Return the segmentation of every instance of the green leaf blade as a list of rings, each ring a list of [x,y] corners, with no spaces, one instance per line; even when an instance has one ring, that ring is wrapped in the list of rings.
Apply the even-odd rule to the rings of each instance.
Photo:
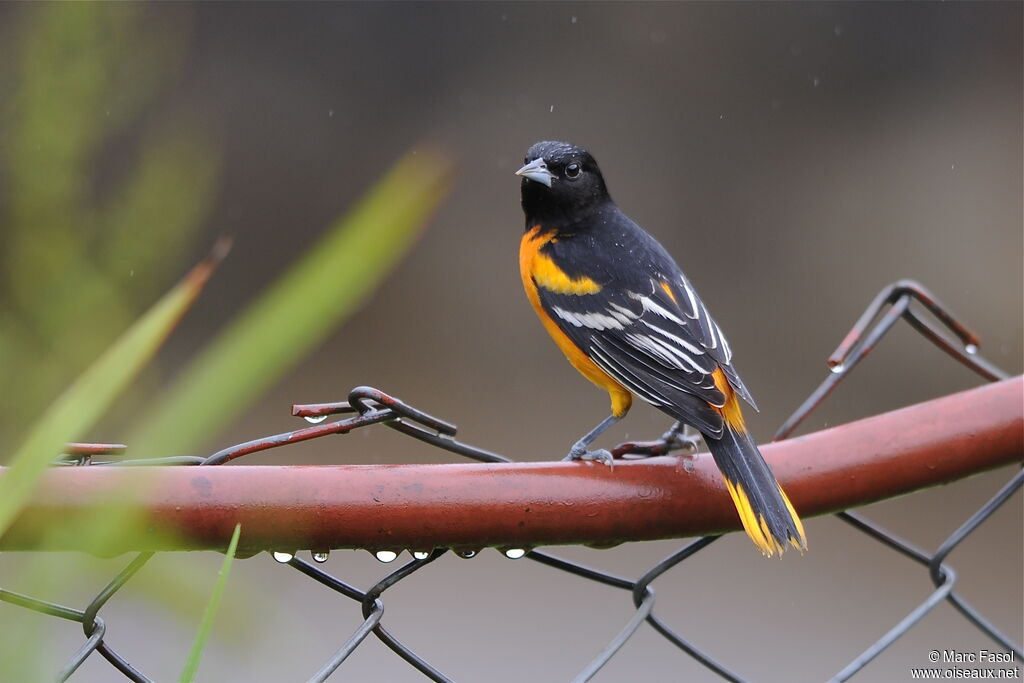
[[[349,214],[334,224],[317,244],[241,314],[187,367],[126,442],[145,457],[188,453],[197,448],[226,422],[236,417],[359,307],[405,253],[419,230],[446,194],[452,167],[447,158],[430,152],[407,155],[371,190]]]
[[[114,400],[148,362],[196,299],[227,250],[227,243],[223,242],[214,248],[214,253],[195,268],[140,318],[54,401],[29,430],[21,446],[17,449],[0,481],[0,535],[5,530],[30,496],[52,460],[62,451],[65,443],[76,440],[97,422]]]
[[[197,633],[179,680],[182,683],[192,683],[195,678],[201,657],[207,641],[226,586],[227,579],[231,569],[240,536],[241,524],[236,524],[230,543],[220,570],[217,577],[214,588],[206,607]]]

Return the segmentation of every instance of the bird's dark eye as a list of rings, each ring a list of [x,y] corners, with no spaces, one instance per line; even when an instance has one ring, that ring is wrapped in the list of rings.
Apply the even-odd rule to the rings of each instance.
[[[579,176],[581,172],[581,168],[580,164],[576,163],[572,163],[565,167],[565,174],[567,178],[575,178]]]

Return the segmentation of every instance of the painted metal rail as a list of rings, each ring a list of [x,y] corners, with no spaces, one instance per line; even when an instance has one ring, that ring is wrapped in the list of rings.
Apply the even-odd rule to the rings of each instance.
[[[49,470],[33,499],[0,541],[0,550],[77,550],[113,554],[135,550],[193,550],[226,548],[236,523],[243,525],[239,551],[355,548],[430,550],[434,548],[529,547],[571,543],[609,545],[625,541],[708,535],[739,528],[739,520],[709,455],[671,456],[619,462],[612,468],[596,463],[564,462],[395,465],[173,467],[66,467]],[[789,440],[763,445],[763,452],[801,515],[807,516],[830,513],[958,479],[1024,459],[1024,377],[1020,376]],[[52,530],[72,520],[113,511],[139,514],[147,533],[102,539],[86,534],[51,534]]]

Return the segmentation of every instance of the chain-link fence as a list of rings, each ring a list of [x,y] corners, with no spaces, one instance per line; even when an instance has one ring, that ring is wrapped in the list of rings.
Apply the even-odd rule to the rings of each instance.
[[[123,454],[123,446],[95,444],[73,444],[58,464],[66,466],[119,467],[138,465],[218,465],[254,452],[332,434],[344,433],[379,423],[440,448],[485,463],[510,462],[508,458],[455,440],[455,427],[377,390],[364,387],[354,390],[346,403],[295,406],[293,413],[314,424],[304,429],[233,446],[205,458],[178,458],[136,461],[113,457]],[[872,303],[828,362],[832,372],[780,429],[775,440],[786,439],[901,318],[943,350],[990,381],[1008,377],[978,354],[978,338],[953,318],[935,298],[914,282],[900,282],[885,289]],[[831,678],[842,682],[855,676],[875,657],[911,630],[931,610],[945,600],[1004,651],[1019,660],[1024,656],[1021,647],[1001,632],[956,592],[957,573],[946,561],[950,554],[1024,484],[1024,472],[1016,468],[1004,486],[941,543],[935,552],[928,552],[856,513],[840,512],[837,516],[863,534],[927,569],[921,573],[934,588],[925,599]],[[726,681],[745,680],[723,660],[708,654],[656,615],[652,582],[697,553],[706,553],[720,536],[710,535],[695,539],[654,566],[635,580],[596,570],[526,546],[500,548],[509,559],[523,557],[576,577],[626,591],[635,611],[617,635],[573,680],[589,681],[646,622],[668,642]],[[465,558],[480,552],[478,548],[412,548],[412,559],[364,591],[317,566],[328,560],[329,548],[311,548],[311,563],[290,552],[272,552],[274,559],[303,574],[317,584],[356,602],[364,621],[310,677],[311,682],[328,679],[371,634],[432,681],[447,681],[452,679],[386,628],[383,618],[385,592],[414,573],[424,571],[441,556],[453,550]],[[86,659],[98,654],[131,681],[152,680],[105,642],[106,624],[100,614],[103,607],[155,554],[149,550],[139,554],[82,610],[0,588],[0,601],[81,624],[85,640],[53,676],[66,681]],[[664,454],[665,444],[658,442],[622,444],[613,451],[617,458],[638,458]],[[910,305],[916,300],[953,335],[955,340]],[[396,560],[397,552],[380,549],[378,559],[385,562]],[[998,665],[1006,669],[1001,676],[993,666],[990,677],[1011,677],[1013,665]],[[327,424],[327,416],[340,413],[352,415]]]

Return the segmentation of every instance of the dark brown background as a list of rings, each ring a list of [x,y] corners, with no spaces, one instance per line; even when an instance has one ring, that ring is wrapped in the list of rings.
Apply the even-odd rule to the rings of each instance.
[[[824,376],[826,357],[881,286],[905,276],[923,282],[984,339],[983,353],[1011,372],[1020,372],[1022,341],[1022,16],[1020,3],[582,4],[214,4],[149,7],[146,21],[188,18],[188,59],[174,88],[153,105],[152,117],[187,111],[219,131],[225,151],[221,190],[195,257],[222,231],[236,235],[235,251],[160,361],[168,375],[240,305],[304,248],[404,151],[420,143],[444,146],[461,167],[451,196],[402,266],[363,309],[243,419],[227,426],[209,449],[292,427],[290,403],[340,399],[355,385],[370,383],[459,424],[462,438],[519,459],[554,459],[605,413],[607,398],[574,374],[542,331],[520,292],[515,257],[522,224],[515,171],[528,145],[539,139],[566,139],[588,147],[600,161],[614,198],[676,256],[729,336],[745,380],[762,408],[748,420],[764,439]],[[734,534],[658,581],[658,613],[695,643],[753,681],[824,681],[909,612],[930,590],[927,573],[831,518],[808,521],[809,554],[762,561],[744,537]],[[628,595],[488,551],[470,562],[448,556],[387,594],[385,623],[392,632],[449,675],[464,681],[569,680],[630,618]],[[358,608],[264,557],[238,563],[201,670],[201,680],[304,680],[358,627]],[[807,425],[814,429],[975,385],[980,381],[901,325]],[[964,595],[1019,642],[1021,629],[1021,508],[1019,495],[952,556]],[[119,652],[162,681],[177,676],[197,621],[172,618],[130,591],[107,607]],[[1010,475],[1004,471],[874,506],[866,514],[932,550]],[[997,649],[944,605],[867,668],[862,680],[906,680],[932,649]],[[450,458],[378,430],[261,457],[264,463],[442,461]],[[706,672],[645,627],[595,680],[706,680]],[[632,544],[612,551],[561,549],[563,555],[627,576],[638,577],[679,542]],[[411,668],[371,641],[342,666],[338,680],[420,681]],[[335,552],[326,568],[365,589],[389,569],[363,553]],[[640,405],[602,443],[660,435],[668,420]],[[158,558],[157,575],[187,566],[217,570],[214,555]],[[92,658],[74,680],[111,681],[110,667]],[[54,652],[73,652],[78,638],[70,627],[56,632]]]

